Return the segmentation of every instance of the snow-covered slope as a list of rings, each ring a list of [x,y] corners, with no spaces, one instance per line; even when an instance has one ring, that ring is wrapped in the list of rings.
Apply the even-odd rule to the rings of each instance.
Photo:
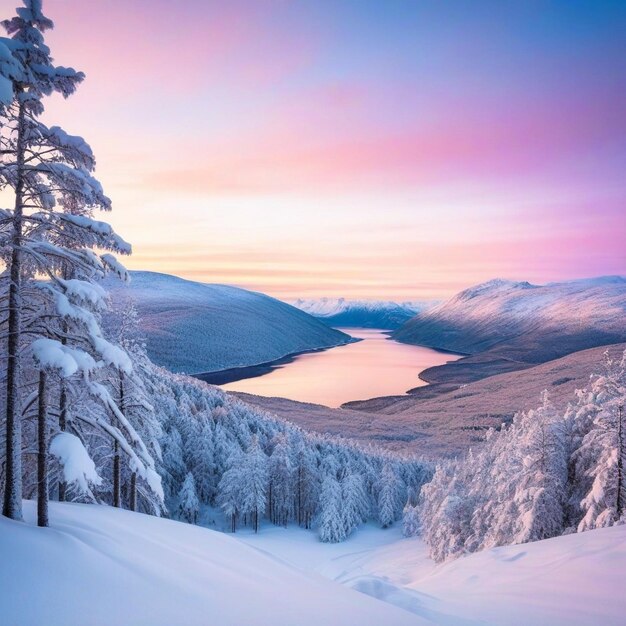
[[[321,545],[305,534],[279,528],[268,528],[258,535],[245,535],[244,541],[307,571],[321,574],[335,581],[413,613],[430,624],[446,626],[618,626],[625,623],[626,597],[622,592],[622,575],[626,568],[626,525],[569,535],[534,543],[497,548],[439,565],[428,558],[425,544],[418,538],[403,539],[395,527],[382,532],[375,527],[367,527],[345,543]]]
[[[34,507],[32,502],[25,507],[31,525],[0,518],[0,621],[8,626],[204,626],[209,623],[224,626],[309,626],[354,624],[376,626],[383,624],[407,626],[428,623],[396,607],[358,593],[315,574],[303,572],[228,535],[198,527],[102,506],[51,503],[51,528],[41,529],[33,526]]]
[[[143,271],[131,273],[130,286],[123,286],[118,282],[110,282],[107,286],[114,300],[130,296],[136,305],[147,340],[148,354],[152,361],[177,372],[199,373],[253,365],[272,361],[293,353],[343,344],[351,339],[347,335],[330,328],[318,320],[296,308],[266,295],[224,285],[210,285],[189,281],[170,275]]]
[[[42,529],[34,527],[35,503],[26,502],[26,524],[0,517],[0,622],[13,626],[147,626],[203,626],[211,622],[223,626],[281,626],[360,625],[521,626],[617,626],[624,623],[626,597],[622,592],[622,575],[626,568],[626,525],[532,543],[493,549],[437,566],[427,556],[425,546],[419,538],[403,539],[397,526],[384,531],[370,525],[342,544],[321,544],[313,533],[294,528],[264,527],[258,535],[246,532],[232,536],[194,526],[95,505],[51,503],[51,528]]]
[[[394,333],[394,338],[400,341],[473,354],[489,351],[494,358],[499,356],[528,363],[540,363],[579,350],[626,340],[626,278],[615,276],[547,284],[542,286],[496,279],[463,291],[449,300],[414,317]]]
[[[347,300],[343,298],[322,298],[318,299],[299,299],[292,303],[298,308],[334,327],[356,327],[390,329],[395,329],[411,318],[417,313],[432,305],[427,302],[405,302],[401,303],[380,301],[356,300]]]

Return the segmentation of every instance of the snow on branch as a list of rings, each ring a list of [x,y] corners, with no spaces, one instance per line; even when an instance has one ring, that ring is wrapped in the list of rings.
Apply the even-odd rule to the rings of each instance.
[[[102,479],[98,474],[94,463],[80,439],[71,433],[61,432],[54,437],[50,444],[50,453],[59,460],[62,467],[65,482],[77,487],[81,493],[92,497],[90,485],[97,486],[102,485]]]
[[[90,372],[96,369],[96,364],[93,358],[88,354],[81,350],[69,347],[56,340],[45,338],[39,338],[31,344],[34,358],[39,367],[47,369],[56,370],[62,377],[67,378],[78,372]]]

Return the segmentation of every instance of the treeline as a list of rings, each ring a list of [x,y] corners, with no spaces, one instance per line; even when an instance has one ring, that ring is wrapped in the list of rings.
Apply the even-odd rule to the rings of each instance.
[[[589,387],[578,392],[565,411],[556,411],[545,392],[539,409],[517,414],[510,425],[489,432],[486,443],[466,458],[440,463],[431,482],[421,492],[419,500],[407,505],[404,515],[406,535],[421,532],[435,560],[441,561],[495,546],[528,542],[626,522],[626,441],[624,407],[626,400],[626,351],[621,359],[611,359],[607,351],[601,372],[591,377]]]
[[[169,510],[181,519],[196,523],[203,505],[220,508],[228,519],[233,532],[242,524],[258,529],[262,518],[278,525],[297,524],[304,528],[318,527],[321,540],[332,542],[344,540],[360,523],[371,520],[386,528],[401,517],[403,508],[408,499],[417,495],[422,485],[432,477],[432,465],[417,458],[401,457],[332,437],[308,433],[296,426],[243,403],[232,397],[195,379],[173,374],[151,365],[146,380],[151,400],[160,419],[163,433],[161,439],[162,457],[159,467]]]

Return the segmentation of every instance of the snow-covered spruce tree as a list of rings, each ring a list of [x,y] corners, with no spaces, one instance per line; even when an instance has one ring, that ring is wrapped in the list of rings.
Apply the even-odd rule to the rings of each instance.
[[[301,436],[295,439],[295,495],[294,494],[297,523],[301,526],[307,529],[311,528],[317,507],[320,489],[319,480],[319,476],[315,454],[311,447],[306,445],[305,441]]]
[[[219,492],[217,501],[223,512],[230,520],[230,527],[232,533],[236,532],[238,518],[243,504],[243,493],[245,486],[243,483],[242,460],[242,452],[239,449],[230,456],[229,466],[222,476],[219,485]]]
[[[97,379],[103,368],[111,367],[131,373],[130,361],[123,351],[105,340],[99,327],[97,313],[104,305],[104,291],[91,282],[109,268],[123,275],[123,270],[111,253],[96,254],[93,248],[129,254],[130,248],[107,224],[91,219],[94,210],[109,210],[112,205],[91,173],[96,165],[91,150],[82,138],[69,135],[57,126],[48,127],[39,120],[44,108],[44,98],[56,92],[66,97],[72,94],[84,77],[82,73],[54,65],[42,34],[54,25],[42,13],[40,0],[26,0],[15,17],[2,23],[12,39],[3,41],[23,71],[13,81],[13,100],[2,112],[0,187],[12,189],[15,197],[14,209],[2,211],[2,233],[0,255],[6,264],[9,281],[7,304],[6,427],[6,473],[3,513],[15,519],[21,519],[21,446],[22,392],[35,383],[25,376],[22,358],[34,339],[43,336],[57,343],[58,351],[76,362],[77,372],[71,382],[76,396],[87,392],[92,400],[81,413],[72,428],[84,441],[96,432],[105,433],[128,455],[131,465],[158,495],[160,488],[153,461],[143,443],[107,390]],[[32,316],[31,325],[24,327],[27,308],[42,312]],[[32,302],[23,300],[24,295],[36,293]],[[97,367],[82,367],[90,358]]]
[[[461,460],[445,461],[438,465],[432,481],[423,487],[420,496],[420,525],[422,529],[422,535],[429,548],[431,558],[439,562],[462,555],[466,552],[465,543],[470,533],[470,523],[472,515],[472,508],[468,495],[468,489],[462,474]]]
[[[382,473],[379,485],[378,502],[378,514],[380,523],[383,528],[387,528],[392,525],[395,520],[397,520],[400,514],[402,505],[400,495],[400,482],[393,466],[390,462],[386,462],[383,466]]]
[[[322,483],[319,507],[320,507],[319,520],[319,536],[321,541],[329,543],[334,543],[342,541],[347,537],[343,518],[342,517],[342,504],[341,500],[342,496],[341,487],[333,472],[328,472],[324,478]]]
[[[403,516],[402,520],[403,524],[403,535],[406,537],[410,537],[418,535],[420,531],[419,512],[419,507],[415,504],[410,503],[412,502],[407,502],[403,511]]]
[[[519,442],[517,452],[521,459],[522,471],[512,477],[516,485],[515,500],[518,513],[513,531],[512,543],[522,543],[539,540],[559,535],[564,531],[564,516],[567,486],[567,458],[562,419],[555,410],[549,399],[547,391],[542,394],[542,404],[538,409],[521,414],[516,418]]]
[[[369,500],[364,485],[363,477],[355,470],[349,469],[341,481],[342,505],[342,519],[345,535],[348,536],[361,524],[368,518],[369,512]]]
[[[267,501],[268,469],[268,459],[261,446],[257,435],[253,435],[249,448],[242,460],[241,472],[243,483],[244,492],[241,505],[241,512],[246,519],[249,515],[255,533],[258,532],[260,519],[265,509]]]
[[[286,526],[293,516],[294,502],[293,492],[294,484],[294,476],[287,435],[283,432],[275,437],[273,442],[274,448],[268,462],[268,472],[269,480],[268,497],[269,517],[271,522],[278,525]]]
[[[110,369],[106,380],[110,393],[118,398],[118,406],[145,446],[146,450],[157,465],[161,462],[161,450],[159,442],[162,435],[161,427],[150,399],[150,394],[144,383],[144,379],[151,365],[146,353],[145,342],[139,328],[138,315],[133,302],[129,299],[120,298],[113,306],[111,312],[107,317],[107,334],[114,344],[120,346],[129,357],[132,367],[129,372],[119,369]],[[129,466],[128,459],[120,457],[118,444],[117,449],[117,465],[114,469],[114,480],[117,484],[118,504],[125,500],[129,509],[134,511],[139,509],[146,513],[161,514],[163,502],[145,482],[138,479],[137,471]]]
[[[180,519],[192,524],[196,524],[198,519],[199,507],[199,501],[196,492],[195,481],[192,473],[190,471],[186,476],[179,498],[179,517]]]
[[[22,302],[21,298],[22,280],[37,271],[25,258],[31,233],[37,233],[41,212],[54,203],[54,196],[41,183],[46,174],[38,175],[38,167],[42,165],[42,143],[55,133],[41,124],[37,118],[43,111],[42,97],[58,92],[66,97],[70,95],[84,76],[74,70],[53,65],[49,50],[43,41],[42,33],[53,26],[52,22],[42,14],[40,0],[25,0],[24,7],[17,9],[17,16],[1,22],[11,39],[4,39],[4,48],[8,48],[20,71],[13,74],[11,104],[3,106],[1,145],[3,160],[0,166],[0,188],[12,187],[15,196],[14,208],[3,210],[2,222],[10,236],[3,240],[2,254],[10,278],[7,310],[6,421],[6,471],[3,514],[14,519],[21,519],[21,432],[20,363]],[[63,148],[56,150],[63,161]]]
[[[612,359],[606,354],[602,374],[593,378],[591,385],[591,395],[597,408],[594,419],[575,454],[578,469],[586,468],[582,481],[587,486],[591,483],[581,503],[582,518],[578,526],[579,531],[622,523],[626,520],[626,424],[624,409],[626,402],[626,351],[621,359]]]

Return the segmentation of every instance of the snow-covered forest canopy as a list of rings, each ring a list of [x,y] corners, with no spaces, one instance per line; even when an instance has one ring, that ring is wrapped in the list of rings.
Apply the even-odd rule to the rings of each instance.
[[[418,502],[408,504],[405,510],[405,532],[412,535],[421,532],[435,560],[440,561],[496,546],[541,540],[563,534],[626,523],[626,454],[624,405],[626,398],[626,351],[620,359],[611,359],[607,352],[599,373],[592,376],[588,387],[578,391],[564,412],[556,411],[546,391],[538,409],[517,414],[511,424],[489,432],[486,443],[465,458],[444,462],[438,465],[433,479],[422,491]]]

